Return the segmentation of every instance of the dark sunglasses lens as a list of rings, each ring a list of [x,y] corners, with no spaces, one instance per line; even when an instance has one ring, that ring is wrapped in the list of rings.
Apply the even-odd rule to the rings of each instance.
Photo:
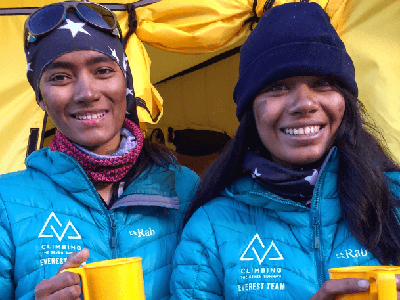
[[[79,13],[91,23],[99,27],[112,29],[115,25],[115,21],[112,13],[106,9],[98,5],[89,3],[80,3],[76,5],[79,12]]]
[[[51,5],[43,8],[38,11],[31,16],[29,22],[29,29],[33,35],[38,35],[46,32],[52,29],[59,23],[63,16],[64,11],[64,7],[61,5]]]

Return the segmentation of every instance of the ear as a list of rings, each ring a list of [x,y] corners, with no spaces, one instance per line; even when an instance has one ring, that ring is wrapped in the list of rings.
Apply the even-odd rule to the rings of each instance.
[[[46,111],[46,107],[42,97],[40,93],[39,94],[39,98],[38,96],[39,100],[38,98],[38,103],[40,107],[43,111]]]

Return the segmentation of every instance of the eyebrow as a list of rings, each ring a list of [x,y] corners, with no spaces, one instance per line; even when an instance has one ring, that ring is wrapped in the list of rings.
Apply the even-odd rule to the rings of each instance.
[[[118,63],[107,55],[100,55],[90,58],[87,62],[86,60],[86,65],[88,66],[96,64],[100,62],[113,62]]]
[[[47,65],[44,71],[47,71],[57,69],[66,69],[73,70],[75,67],[75,65],[69,62],[63,61],[53,61]],[[96,56],[89,59],[85,62],[85,65],[88,66],[94,65],[101,62],[113,62],[117,63],[117,62],[113,60],[113,59],[106,55],[98,55],[100,56]]]

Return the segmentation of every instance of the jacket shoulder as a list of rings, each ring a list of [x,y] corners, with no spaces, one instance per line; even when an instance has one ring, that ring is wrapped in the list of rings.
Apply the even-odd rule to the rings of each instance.
[[[199,176],[195,172],[188,168],[184,166],[179,167],[171,165],[169,169],[173,171],[175,175],[175,190],[178,196],[181,208],[180,210],[185,214],[189,205],[194,197],[196,193],[200,180]]]
[[[38,184],[38,181],[44,182],[44,177],[48,177],[41,173],[31,168],[25,169],[27,170],[20,171],[4,174],[0,176],[0,194],[4,197],[2,199],[7,198],[7,194],[11,196],[20,193],[26,194],[29,190],[31,192],[36,190],[36,191],[40,192],[41,188]]]
[[[400,198],[400,172],[386,172],[385,174],[386,176],[389,189],[391,191],[399,198]]]

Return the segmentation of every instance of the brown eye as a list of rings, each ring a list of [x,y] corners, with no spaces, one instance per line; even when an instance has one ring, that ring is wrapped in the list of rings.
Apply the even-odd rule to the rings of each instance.
[[[60,82],[65,80],[68,79],[66,75],[60,74],[53,76],[50,78],[50,81],[56,82]]]
[[[276,84],[276,85],[269,87],[271,88],[266,89],[266,92],[273,92],[282,91],[288,89],[282,84]]]
[[[102,75],[104,75],[114,72],[114,70],[107,68],[100,68],[97,72],[97,74]]]
[[[327,80],[326,79],[318,81],[316,85],[319,87],[328,87],[333,86],[333,82],[331,80]]]

